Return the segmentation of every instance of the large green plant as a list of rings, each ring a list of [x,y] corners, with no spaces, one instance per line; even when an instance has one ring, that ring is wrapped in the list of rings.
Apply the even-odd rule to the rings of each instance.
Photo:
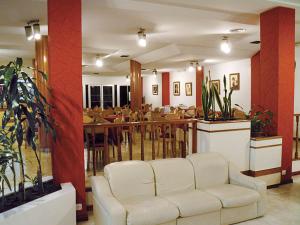
[[[24,169],[24,164],[22,150],[22,145],[25,140],[34,152],[38,164],[37,175],[38,182],[41,191],[43,191],[42,178],[42,171],[40,159],[37,152],[36,135],[36,131],[37,127],[43,127],[46,132],[51,132],[55,138],[55,132],[52,126],[51,121],[47,113],[49,110],[49,105],[46,99],[38,89],[33,79],[25,72],[25,68],[23,66],[23,60],[20,58],[16,58],[16,60],[0,66],[0,81],[3,85],[0,95],[0,105],[6,106],[2,120],[2,129],[7,129],[10,133],[6,135],[14,135],[17,145],[17,154],[21,169],[21,175],[20,188],[23,192],[23,199],[25,199],[25,191],[24,184],[26,175]],[[47,75],[40,71],[36,71],[39,76],[43,76],[44,79],[47,79]],[[31,68],[27,68],[34,72],[35,69]],[[10,124],[8,129],[8,124]]]
[[[224,120],[228,120],[233,119],[233,112],[232,107],[231,98],[233,91],[233,89],[230,90],[228,94],[226,78],[225,74],[223,78],[224,91],[224,95],[222,100],[221,101],[221,97],[218,93],[218,91],[214,85],[213,87],[213,91],[215,94],[216,101],[218,105],[221,112],[221,116]]]
[[[210,115],[212,115],[212,118],[214,121],[215,117],[215,98],[214,85],[213,86],[210,78],[206,77],[204,81],[203,79],[202,86],[202,107],[204,116],[204,120],[208,120],[210,119]]]

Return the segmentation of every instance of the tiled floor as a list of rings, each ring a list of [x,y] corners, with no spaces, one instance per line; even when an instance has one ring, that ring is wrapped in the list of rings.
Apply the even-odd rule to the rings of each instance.
[[[265,216],[260,218],[244,222],[238,225],[300,225],[300,176],[295,176],[293,184],[283,185],[278,188],[268,190],[267,193],[268,197],[268,201],[267,212]],[[89,221],[83,222],[78,223],[78,225],[94,225],[92,212],[89,216]]]

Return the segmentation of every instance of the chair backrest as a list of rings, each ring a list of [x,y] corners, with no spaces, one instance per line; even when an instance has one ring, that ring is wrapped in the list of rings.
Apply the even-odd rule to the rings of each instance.
[[[228,161],[223,158],[220,154],[216,153],[198,153],[190,155],[186,158],[192,163],[194,169],[196,186],[197,189],[203,189],[218,185],[225,184],[229,183],[229,170]]]
[[[122,161],[124,162],[119,162],[108,164],[110,165],[105,166],[104,170],[104,174],[110,185],[113,194],[117,199],[121,200],[125,200],[134,197],[144,197],[155,196],[155,191],[154,176],[153,171],[150,164],[143,161]]]
[[[195,188],[194,172],[192,164],[188,160],[181,158],[174,158],[170,159],[165,159],[150,161],[152,167],[155,175],[156,187],[156,195],[165,195],[169,194],[183,191],[194,190]]]

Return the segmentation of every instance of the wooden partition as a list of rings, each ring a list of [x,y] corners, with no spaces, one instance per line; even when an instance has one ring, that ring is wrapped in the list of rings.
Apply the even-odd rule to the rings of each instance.
[[[149,121],[136,122],[116,123],[101,123],[85,124],[84,126],[85,132],[87,129],[91,129],[92,140],[92,144],[93,158],[95,158],[95,143],[96,129],[103,128],[104,132],[104,139],[103,162],[104,166],[110,163],[109,152],[109,140],[108,136],[110,130],[114,129],[117,135],[115,144],[117,147],[117,161],[123,161],[121,150],[121,138],[122,132],[125,128],[128,132],[128,142],[129,148],[128,155],[129,153],[128,159],[133,161],[133,135],[134,131],[138,131],[140,134],[140,160],[145,160],[145,143],[146,131],[150,134],[151,140],[151,159],[156,160],[157,150],[155,146],[155,141],[161,140],[162,144],[162,158],[167,158],[167,139],[170,143],[171,147],[171,157],[177,157],[178,155],[174,154],[176,147],[176,129],[178,128],[182,130],[183,134],[183,140],[181,140],[182,143],[180,149],[180,157],[185,158],[188,153],[187,147],[188,139],[188,133],[191,132],[192,137],[191,148],[193,153],[197,152],[197,119],[181,119],[179,120]],[[96,160],[93,160],[94,175],[96,173]]]

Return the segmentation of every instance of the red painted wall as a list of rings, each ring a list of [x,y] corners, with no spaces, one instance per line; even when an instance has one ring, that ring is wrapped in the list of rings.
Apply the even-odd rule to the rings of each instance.
[[[203,68],[199,71],[200,70],[196,69],[196,107],[202,107],[202,85],[204,77],[204,67],[201,67]]]
[[[262,103],[260,103],[261,94],[261,90],[260,71],[260,52],[257,52],[256,54],[251,57],[251,106],[253,110],[253,107],[258,106]]]
[[[82,61],[82,42],[81,19],[81,0],[48,0],[48,24],[49,56],[49,71],[50,75],[49,83],[51,90],[51,103],[55,106],[51,114],[54,118],[56,123],[57,141],[52,143],[52,155],[53,177],[57,183],[72,182],[76,190],[76,199],[77,203],[82,203],[83,209],[77,212],[77,216],[83,218],[87,216],[86,210],[85,187],[84,156],[82,102],[82,71],[81,67]]]
[[[170,76],[169,72],[163,72],[162,75],[162,104],[163,106],[168,105],[170,105]]]
[[[275,113],[274,118],[275,122],[274,133],[283,136],[282,170],[286,170],[286,174],[282,178],[283,183],[291,181],[293,137],[293,124],[294,102],[294,71],[295,49],[295,10],[293,9],[281,7],[278,7],[261,14],[260,19],[261,50],[260,53],[261,81],[260,82],[262,86],[261,91],[261,104]]]

